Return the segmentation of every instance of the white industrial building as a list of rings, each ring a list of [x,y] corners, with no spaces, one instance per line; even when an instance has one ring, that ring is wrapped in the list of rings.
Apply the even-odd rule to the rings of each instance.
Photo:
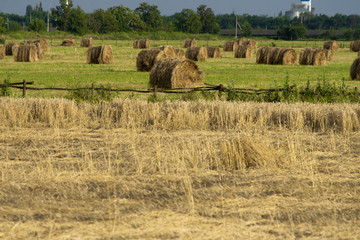
[[[300,3],[296,3],[292,4],[290,9],[289,10],[285,12],[285,15],[289,17],[291,19],[300,17],[302,13],[308,13],[312,14],[316,11],[315,10],[311,5],[311,0],[300,0]]]

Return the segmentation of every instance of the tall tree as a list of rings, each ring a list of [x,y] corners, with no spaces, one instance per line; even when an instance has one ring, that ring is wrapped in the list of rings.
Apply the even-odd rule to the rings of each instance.
[[[249,37],[252,35],[252,28],[250,24],[248,23],[250,22],[245,21],[242,25],[242,32],[244,36]]]
[[[55,8],[51,8],[52,15],[55,17],[55,24],[58,28],[60,30],[64,31],[67,29],[68,25],[68,20],[70,16],[71,12],[71,8],[73,7],[73,1],[71,0],[59,0],[59,2],[60,6],[56,6]]]
[[[45,31],[46,29],[46,25],[44,21],[45,20],[39,19],[34,19],[29,25],[29,30],[35,31],[36,32]]]
[[[176,14],[176,18],[175,25],[178,31],[186,32],[191,33],[200,33],[202,29],[201,19],[200,18],[193,10],[189,9],[183,9],[181,12]]]
[[[70,10],[69,19],[68,17],[66,28],[65,30],[73,33],[80,34],[84,34],[86,31],[86,19],[87,21],[85,14],[83,10],[78,6],[77,8],[74,8]]]
[[[162,19],[160,15],[160,11],[158,10],[158,6],[154,5],[149,5],[148,3],[142,2],[138,8],[136,8],[134,12],[139,15],[141,20],[146,24],[147,30],[153,30],[160,29],[162,26]]]
[[[212,9],[207,7],[206,5],[200,5],[197,9],[197,14],[199,15],[201,23],[202,23],[202,28],[201,32],[204,33],[216,33],[220,32],[220,27],[218,23],[217,22],[216,18]]]
[[[132,30],[144,30],[145,28],[145,22],[141,21],[140,17],[136,14],[130,9],[126,7],[122,6],[115,6],[111,8],[109,8],[105,13],[110,14],[114,16],[118,24],[118,28],[117,31],[124,31],[124,32]]]
[[[3,28],[4,20],[1,16],[0,18],[0,33],[4,33],[6,30],[6,29],[4,26]]]

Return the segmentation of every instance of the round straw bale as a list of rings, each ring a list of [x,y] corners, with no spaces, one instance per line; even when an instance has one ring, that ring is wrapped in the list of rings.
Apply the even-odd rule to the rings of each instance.
[[[329,49],[326,49],[324,50],[325,56],[326,61],[332,61],[333,54],[333,50]]]
[[[14,61],[17,62],[34,62],[38,61],[38,50],[36,46],[32,45],[22,45],[24,46],[15,47],[13,50]]]
[[[281,50],[279,54],[279,62],[273,64],[290,65],[295,65],[297,62],[297,55],[295,50],[290,48],[281,48]]]
[[[21,45],[18,43],[8,43],[6,44],[5,45],[5,54],[8,55],[13,55],[13,48],[18,47]]]
[[[235,52],[235,58],[251,58],[252,56],[252,50],[251,46],[247,45],[240,45],[236,47]]]
[[[196,61],[207,61],[208,55],[206,47],[189,47],[186,52],[185,55],[185,57],[191,60]]]
[[[92,47],[93,45],[93,38],[91,37],[89,38],[83,38],[81,41],[80,47]]]
[[[281,64],[281,54],[280,56],[282,48],[269,48],[269,50],[268,55],[269,53],[268,60],[268,64]]]
[[[302,65],[324,65],[326,62],[326,57],[325,52],[323,49],[319,48],[304,48],[306,49],[302,49],[300,55],[299,59],[299,63]]]
[[[246,45],[250,46],[250,47],[252,50],[256,50],[257,48],[257,42],[255,40],[243,38],[239,38],[241,39],[236,40],[237,44],[240,45]]]
[[[323,49],[330,49],[334,51],[338,50],[339,49],[339,45],[337,41],[325,41],[323,45]]]
[[[220,48],[216,47],[206,47],[209,59],[210,58],[219,58],[221,57]]]
[[[196,47],[197,45],[197,41],[194,39],[190,40],[192,39],[188,39],[183,41],[183,46],[182,44],[183,48],[193,47]]]
[[[360,50],[360,40],[355,40],[357,41],[352,41],[350,44],[350,50],[355,52],[359,52]]]
[[[87,57],[87,63],[90,64],[113,64],[113,54],[112,49],[110,45],[105,45],[101,46],[89,47]]]
[[[145,49],[139,52],[137,56],[136,62],[137,70],[140,71],[150,71],[151,69],[158,60],[166,58],[176,58],[177,56],[176,52],[174,48],[170,46],[164,46],[157,48]]]
[[[6,56],[5,51],[5,46],[0,46],[0,59],[5,59]]]
[[[139,40],[135,40],[134,42],[134,48],[145,49],[150,48],[150,40],[148,39],[141,39]],[[135,42],[136,41],[136,44]]]
[[[350,71],[350,75],[352,80],[360,80],[360,57],[359,57],[355,59],[351,67]]]
[[[266,56],[265,52],[268,47],[263,46],[265,47],[260,47],[257,52],[256,57],[256,63],[259,64],[266,64],[267,62],[267,54]]]
[[[66,39],[65,41],[64,39],[61,45],[62,46],[76,46],[76,43],[74,39]]]
[[[47,48],[43,48],[41,45],[40,41],[26,41],[24,45],[29,46],[35,46],[37,50],[38,59],[43,59],[45,54],[45,49]]]
[[[175,49],[175,51],[177,58],[182,59],[186,58],[185,57],[185,51],[181,49]]]
[[[294,49],[286,48],[263,47],[262,47],[258,49],[258,50],[256,58],[256,63],[269,64],[292,65],[297,63],[297,55]]]
[[[195,62],[188,59],[176,59],[166,58],[158,61],[151,70],[150,75],[150,86],[154,87],[167,89],[180,88],[187,88],[196,87],[202,85],[203,79],[203,74]]]
[[[238,47],[238,45],[237,41],[226,41],[225,43],[224,41],[223,50],[226,51],[234,51],[236,47],[237,45]]]

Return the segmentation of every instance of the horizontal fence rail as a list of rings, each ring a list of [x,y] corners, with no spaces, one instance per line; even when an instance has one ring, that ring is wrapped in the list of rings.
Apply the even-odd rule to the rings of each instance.
[[[294,88],[296,86],[289,86],[289,88],[282,88],[262,89],[240,88],[228,88],[221,84],[217,85],[209,84],[205,83],[203,87],[187,88],[161,89],[160,89],[155,86],[154,88],[145,90],[133,89],[117,89],[102,87],[95,87],[95,83],[92,83],[91,87],[73,88],[48,87],[41,87],[43,88],[28,86],[29,85],[34,85],[34,82],[28,82],[24,79],[23,82],[11,83],[4,83],[0,84],[0,88],[4,88],[6,87],[19,89],[23,89],[23,97],[26,97],[26,91],[28,90],[41,91],[45,90],[62,91],[72,91],[87,90],[98,91],[123,92],[149,93],[163,93],[180,94],[184,94],[193,92],[218,91],[219,93],[233,91],[241,93],[256,94],[261,94],[287,90]]]

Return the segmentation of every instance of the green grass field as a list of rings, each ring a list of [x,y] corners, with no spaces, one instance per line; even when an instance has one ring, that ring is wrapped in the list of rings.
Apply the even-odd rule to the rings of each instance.
[[[47,40],[52,45],[49,52],[45,54],[45,58],[35,63],[28,63],[14,62],[12,56],[8,56],[0,63],[0,82],[6,79],[15,82],[25,80],[34,81],[36,87],[67,87],[90,86],[93,82],[95,86],[104,85],[114,88],[124,88],[147,89],[149,80],[149,73],[136,71],[136,55],[141,50],[132,48],[132,41],[96,40],[94,45],[111,45],[114,53],[114,65],[92,65],[86,64],[86,48],[74,47],[61,47],[62,38]],[[256,53],[249,59],[242,59],[234,58],[234,52],[222,52],[222,58],[210,59],[206,62],[198,62],[199,67],[205,74],[205,83],[231,85],[237,87],[270,88],[282,85],[287,78],[291,84],[295,83],[300,86],[309,81],[314,84],[319,80],[326,80],[340,85],[344,79],[348,86],[356,86],[358,82],[350,81],[350,66],[358,54],[349,50],[349,42],[340,42],[344,47],[335,52],[332,61],[323,66],[310,66],[296,65],[292,66],[270,65],[260,65],[255,63]],[[322,41],[288,41],[258,40],[258,46],[270,46],[274,44],[278,47],[294,47],[298,55],[302,47],[322,47]],[[27,96],[34,97],[65,97],[67,92],[41,91],[30,91]],[[165,45],[170,45],[181,48],[181,41],[166,41],[152,40],[150,46],[155,47]],[[215,41],[198,41],[198,46],[208,45],[222,47],[224,40]],[[20,96],[20,91],[13,91],[13,95]],[[80,38],[76,41],[79,47]]]

